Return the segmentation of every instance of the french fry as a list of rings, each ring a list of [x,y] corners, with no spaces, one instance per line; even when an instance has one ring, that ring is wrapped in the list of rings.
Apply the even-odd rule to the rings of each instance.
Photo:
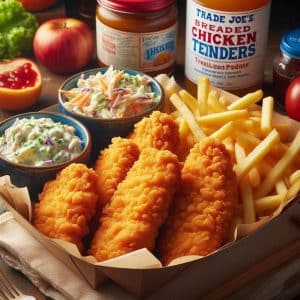
[[[249,178],[246,177],[241,180],[239,187],[240,189],[240,194],[242,199],[243,205],[243,217],[244,223],[252,223],[256,221],[255,210],[253,200],[253,192],[251,187],[249,183]],[[245,159],[246,155],[245,150],[237,143],[235,143],[235,155],[237,163],[240,163]]]
[[[268,156],[267,155],[257,166],[258,170],[262,177],[266,177],[272,170],[272,169],[276,163],[276,161],[274,161],[272,157]]]
[[[211,90],[208,95],[207,105],[208,111],[209,112],[213,113],[226,111],[227,109],[225,105],[218,100],[217,90]]]
[[[291,186],[292,185],[299,179],[300,179],[300,170],[297,170],[291,174],[289,178],[289,182]]]
[[[197,99],[196,99],[189,93],[185,90],[184,89],[179,91],[179,95],[183,101],[188,107],[196,116],[199,115],[199,108],[198,104]]]
[[[249,93],[230,104],[227,108],[229,110],[245,109],[249,107],[252,104],[256,103],[260,101],[263,95],[262,89],[261,91],[260,89],[254,92],[250,93]]]
[[[263,159],[263,158],[271,149],[273,145],[279,142],[280,138],[278,133],[276,130],[272,130],[266,138],[255,148],[253,150],[242,162],[238,163],[238,164],[235,169],[238,179],[242,178],[244,175]]]
[[[219,99],[218,99],[220,103],[224,105],[226,108],[227,110],[227,107],[233,102],[229,100],[228,97],[227,97],[224,95],[220,95]]]
[[[222,140],[231,135],[235,128],[234,125],[234,123],[235,122],[231,121],[225,124],[220,128],[210,135],[211,138],[213,138],[217,139]]]
[[[284,200],[285,199],[285,195],[279,194],[275,194],[277,195],[272,195],[263,197],[255,200],[254,203],[255,209],[258,214],[261,215],[265,214],[266,212],[268,213],[271,211],[273,211],[279,207]]]
[[[281,194],[285,195],[286,194],[288,190],[286,185],[283,179],[280,179],[280,180],[276,182],[275,186],[276,192],[277,194]]]
[[[223,145],[224,143],[225,147],[230,154],[232,158],[233,156],[234,158],[235,151],[234,146],[234,142],[232,137],[228,137],[223,140]]]
[[[181,115],[179,111],[178,110],[175,110],[169,114],[171,115],[173,119],[177,119],[177,118],[181,117]]]
[[[247,152],[251,152],[261,141],[261,140],[252,134],[250,134],[244,131],[239,130],[235,130],[235,133],[234,131],[236,142],[238,142]],[[239,128],[238,126],[237,128]]]
[[[240,144],[236,142],[234,146],[235,152],[235,156],[237,164],[242,163],[242,162],[245,158],[246,157],[246,153],[244,149]]]
[[[181,88],[179,86],[176,82],[175,78],[172,75],[168,81],[167,81],[165,89],[166,89],[167,96],[169,97],[174,93],[178,92]]]
[[[273,168],[272,171],[264,180],[260,186],[255,193],[255,198],[260,198],[266,196],[273,188],[275,184],[283,175],[286,169],[291,163],[293,161],[300,151],[300,133],[298,133],[294,139],[292,143],[286,152]]]
[[[300,178],[296,180],[291,186],[288,190],[286,194],[285,193],[285,197],[284,201],[288,201],[294,198],[295,196],[299,194],[300,188]]]
[[[210,87],[210,83],[208,78],[206,77],[199,77],[197,81],[197,97],[199,109],[199,112],[201,116],[206,115],[207,111],[207,100]]]
[[[198,141],[206,136],[203,131],[199,126],[195,120],[194,116],[187,106],[185,105],[177,94],[172,94],[170,98],[171,103],[175,106],[177,110],[181,113],[183,117],[186,121],[189,126],[190,129]]]
[[[265,97],[267,98],[263,98],[262,103],[261,123],[261,132],[265,135],[267,135],[272,129],[272,117],[273,113],[274,101],[273,97]]]
[[[172,94],[177,92],[181,89],[177,83],[176,82],[174,76],[170,77],[166,74],[160,74],[155,77],[155,78],[161,85],[163,88],[165,95],[164,107],[163,108],[165,112],[170,113],[172,112],[172,106],[169,99]]]
[[[256,221],[256,215],[253,198],[253,192],[247,178],[244,178],[240,183],[239,188],[240,186],[240,192],[244,208],[243,220],[245,224],[249,223],[252,223]]]
[[[182,138],[186,137],[189,134],[190,130],[188,125],[185,119],[182,119],[182,120],[179,125],[179,136]]]
[[[257,168],[255,167],[253,167],[248,173],[248,180],[252,187],[256,187],[260,184],[261,178]],[[237,142],[235,144],[235,155],[237,163],[243,163],[241,162],[245,159],[246,155],[245,149]]]
[[[234,121],[237,128],[238,128],[244,132],[247,131],[245,132],[251,133],[249,132],[253,133],[254,129],[254,124],[253,120],[247,119],[239,119]]]
[[[251,169],[248,174],[249,180],[249,182],[253,188],[255,188],[259,186],[261,182],[261,176],[259,172],[257,167],[255,167]]]
[[[204,116],[201,116],[195,119],[199,122],[201,126],[206,126],[204,127],[211,126],[221,126],[226,123],[233,120],[238,119],[244,119],[248,117],[248,111],[245,109],[241,109],[243,110],[228,111],[216,113]]]
[[[243,216],[243,223],[255,222],[257,216],[271,214],[282,202],[294,197],[300,192],[300,137],[300,133],[295,137],[295,131],[290,120],[274,112],[274,99],[270,97],[264,97],[261,89],[236,99],[225,92],[216,88],[210,88],[210,81],[205,77],[200,77],[197,83],[197,99],[185,90],[179,89],[174,79],[162,78],[163,83],[167,88],[166,96],[172,106],[170,113],[179,126],[180,143],[179,148],[180,160],[184,160],[190,149],[195,143],[206,136],[221,140],[230,154],[239,183],[240,206],[239,217]],[[262,106],[253,105],[262,99]]]

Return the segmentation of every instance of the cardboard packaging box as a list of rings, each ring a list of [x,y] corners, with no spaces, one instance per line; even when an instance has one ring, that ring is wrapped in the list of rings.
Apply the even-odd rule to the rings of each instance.
[[[208,256],[169,267],[161,267],[158,263],[152,266],[146,263],[155,261],[150,253],[145,248],[119,258],[101,263],[94,263],[89,259],[81,257],[75,246],[71,247],[69,243],[64,243],[49,239],[34,228],[29,221],[25,218],[9,204],[7,205],[17,221],[69,268],[86,280],[93,288],[97,288],[109,278],[136,296],[141,297],[149,295],[168,298],[179,299],[186,297],[190,299],[211,294],[213,299],[221,298],[229,293],[237,290],[244,284],[254,279],[258,276],[273,269],[300,254],[300,197],[296,197],[282,213],[253,232],[230,244],[218,251]],[[7,202],[11,201],[0,195],[0,198]],[[242,279],[233,280],[242,275],[240,274],[244,274]]]
[[[48,238],[34,228],[30,222],[31,212],[31,203],[26,189],[13,187],[9,183],[9,176],[0,178],[0,197],[8,203],[8,207],[18,222],[69,268],[86,280],[94,288],[98,287],[109,278],[136,296],[143,297],[148,295],[159,296],[159,299],[191,299],[210,294],[212,299],[218,299],[239,288],[244,284],[262,273],[269,271],[300,254],[300,197],[290,200],[286,206],[281,208],[277,215],[250,225],[241,225],[237,240],[227,244],[219,250],[205,257],[188,257],[177,264],[165,267],[146,249],[141,249],[119,257],[99,263],[92,257],[82,257],[75,245],[65,242]],[[278,118],[288,125],[291,140],[298,131],[300,127],[299,123],[279,114],[275,114],[274,118]]]

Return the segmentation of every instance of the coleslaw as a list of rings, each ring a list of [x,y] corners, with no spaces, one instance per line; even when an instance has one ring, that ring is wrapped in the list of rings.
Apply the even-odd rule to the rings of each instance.
[[[59,122],[55,122],[50,118],[32,118],[28,119],[26,118],[20,119],[18,118],[10,127],[6,129],[4,133],[0,138],[0,154],[8,160],[12,162],[29,166],[47,166],[64,162],[73,159],[81,153],[82,149],[82,143],[79,137],[75,135],[75,128],[71,126],[63,124]]]
[[[106,118],[104,119],[130,117],[142,113],[150,109],[159,102],[160,97],[151,90],[151,82],[147,76],[136,75],[132,75],[120,69],[115,69],[112,65],[104,73],[98,72],[94,75],[91,75],[87,78],[81,77],[77,83],[77,87],[70,90],[61,90],[60,92],[64,95],[66,100],[64,104],[67,109],[76,113],[94,118]]]

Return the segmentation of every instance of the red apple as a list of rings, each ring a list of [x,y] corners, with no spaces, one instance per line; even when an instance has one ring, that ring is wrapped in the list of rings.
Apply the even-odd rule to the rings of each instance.
[[[53,72],[58,73],[69,73],[77,71],[86,65],[91,59],[95,47],[94,37],[90,28],[83,22],[79,20],[71,18],[57,18],[59,19],[54,19],[44,22],[38,29],[34,37],[33,47],[35,56],[40,63]]]

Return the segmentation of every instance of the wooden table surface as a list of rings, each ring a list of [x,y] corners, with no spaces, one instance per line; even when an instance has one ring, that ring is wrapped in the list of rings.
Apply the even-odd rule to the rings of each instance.
[[[267,53],[265,65],[265,75],[264,90],[266,95],[273,95],[272,88],[272,63],[275,56],[279,51],[279,45],[282,34],[288,30],[300,25],[300,20],[297,15],[296,2],[285,1],[285,3],[274,0],[272,6],[269,34],[269,40],[267,49]],[[40,66],[43,77],[43,87],[41,96],[38,102],[31,110],[32,111],[40,110],[57,103],[57,90],[62,83],[69,75],[60,75],[54,74],[46,70],[44,67]],[[179,8],[179,27],[178,40],[177,61],[178,65],[174,74],[176,80],[182,84],[183,83],[184,61],[184,49],[185,27],[185,1],[181,0],[176,0]],[[10,269],[5,266],[8,276],[14,280],[17,286],[29,294],[34,295],[39,300],[44,300],[45,298],[41,293],[28,282],[24,276]],[[13,112],[0,111],[0,121],[14,114]],[[98,66],[97,65],[95,58],[85,69]],[[0,260],[0,265],[3,265],[3,261]]]

